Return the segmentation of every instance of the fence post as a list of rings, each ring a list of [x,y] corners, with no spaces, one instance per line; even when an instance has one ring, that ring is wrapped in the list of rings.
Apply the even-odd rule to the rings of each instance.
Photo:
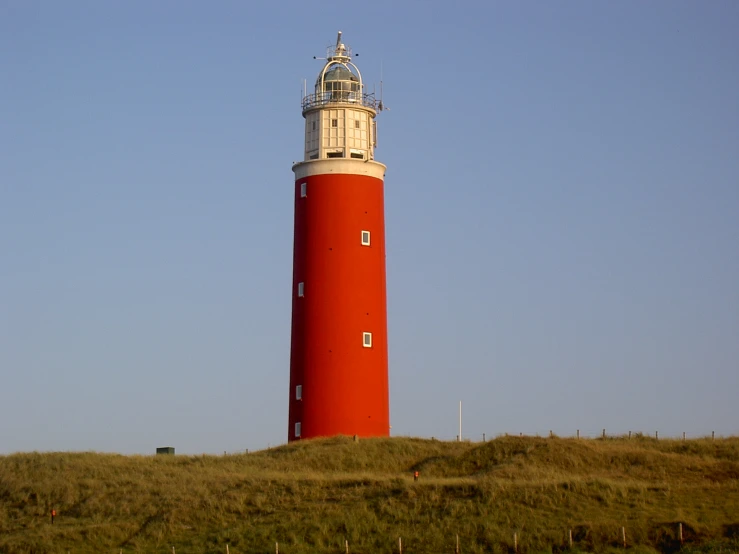
[[[687,440],[686,439],[686,434],[687,433],[683,432],[683,441]]]
[[[483,442],[487,441],[486,440],[486,436],[484,432],[483,434]]]
[[[349,554],[349,549],[348,540],[345,540],[345,550],[346,554]]]
[[[627,546],[626,540],[625,527],[622,527],[621,532],[622,530],[622,534],[623,546],[625,549]]]
[[[659,440],[659,438],[658,431],[655,431],[655,439],[658,440]]]
[[[631,439],[632,432],[630,430],[628,433],[628,438]]]
[[[517,533],[514,533],[514,552],[517,553],[518,549]]]
[[[398,539],[399,554],[402,554],[402,540],[400,536]]]
[[[679,540],[682,547],[683,544],[683,527],[681,521],[679,524]]]
[[[579,440],[580,438],[580,431],[581,430],[577,429],[576,434],[577,439]]]
[[[572,549],[573,545],[572,530],[570,527],[569,532],[569,548]]]
[[[456,538],[456,545],[455,554],[460,554],[459,540],[459,536],[457,533]]]
[[[279,554],[279,546],[277,541],[275,544],[275,553],[278,554]]]
[[[553,432],[551,429],[549,432],[549,437],[552,438],[553,438]]]
[[[712,441],[716,440],[715,439],[715,431],[712,431]]]
[[[229,550],[229,546],[227,543],[226,548],[226,554],[230,554]]]
[[[602,438],[605,439],[606,437],[606,431],[605,427],[602,431]]]

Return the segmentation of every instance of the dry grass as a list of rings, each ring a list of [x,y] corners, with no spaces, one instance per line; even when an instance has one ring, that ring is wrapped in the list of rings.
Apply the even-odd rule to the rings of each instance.
[[[463,552],[511,552],[514,533],[518,534],[519,552],[551,552],[567,549],[567,530],[572,529],[576,550],[605,552],[620,549],[621,527],[625,526],[631,552],[677,551],[677,525],[681,522],[687,546],[693,552],[739,550],[739,439],[676,441],[643,438],[592,440],[505,437],[484,443],[462,443],[400,438],[354,441],[339,437],[325,440],[306,441],[245,455],[223,456],[127,456],[86,453],[17,454],[0,458],[0,552],[172,552],[224,552],[227,543],[232,553],[273,552],[276,540],[286,553],[343,552],[346,539],[354,553],[397,552],[397,537],[403,537],[404,553],[454,552],[455,534],[459,534]],[[59,512],[55,525],[48,521],[52,506]],[[418,483],[411,478],[415,469],[422,473]]]

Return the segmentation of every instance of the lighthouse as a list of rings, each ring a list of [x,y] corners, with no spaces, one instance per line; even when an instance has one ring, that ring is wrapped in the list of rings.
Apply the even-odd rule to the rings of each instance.
[[[304,160],[292,166],[295,177],[294,200],[294,233],[288,441],[341,434],[364,437],[389,435],[389,407],[384,202],[384,176],[386,167],[375,160],[374,152],[377,142],[376,116],[382,107],[373,94],[367,93],[360,71],[352,61],[351,50],[342,43],[341,31],[334,46],[330,47],[323,67],[317,77],[313,91],[302,98],[302,114],[305,120]]]

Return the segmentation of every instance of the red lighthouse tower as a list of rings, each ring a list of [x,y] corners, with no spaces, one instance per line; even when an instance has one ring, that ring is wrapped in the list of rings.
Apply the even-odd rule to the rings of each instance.
[[[389,436],[389,416],[384,205],[384,165],[374,160],[376,140],[376,115],[382,108],[373,95],[365,93],[360,71],[351,61],[351,51],[342,43],[340,31],[335,47],[330,48],[325,64],[317,78],[314,92],[303,97],[302,112],[305,119],[304,161],[295,164],[295,202],[289,416],[288,440],[336,435]]]

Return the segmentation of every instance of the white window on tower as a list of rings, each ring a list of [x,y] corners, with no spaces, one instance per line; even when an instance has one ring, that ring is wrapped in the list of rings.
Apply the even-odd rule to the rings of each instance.
[[[300,184],[300,196],[302,197],[306,197],[307,195],[307,183],[305,182]]]
[[[295,394],[296,400],[301,400],[302,398],[302,385],[297,385],[296,388],[296,392]]]
[[[368,332],[364,332],[363,335],[363,347],[367,348],[371,348],[372,346],[372,333]]]
[[[301,435],[301,422],[296,422],[295,425],[295,437],[300,437]]]
[[[298,296],[300,297],[304,297],[304,289],[305,287],[304,282],[299,282],[298,285]]]
[[[370,244],[370,232],[365,230],[362,230],[361,235],[361,244],[367,246],[371,245]]]

